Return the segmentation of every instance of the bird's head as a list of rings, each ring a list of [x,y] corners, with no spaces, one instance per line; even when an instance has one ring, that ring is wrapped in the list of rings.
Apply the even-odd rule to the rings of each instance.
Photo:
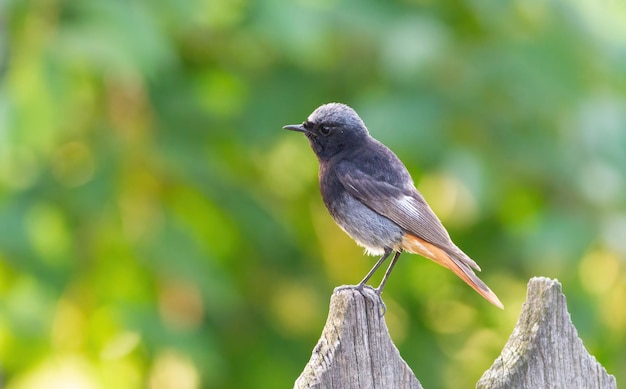
[[[355,111],[350,107],[344,104],[336,103],[329,103],[319,107],[310,115],[306,121],[301,124],[284,126],[283,128],[289,130],[303,132],[307,137],[314,152],[320,160],[327,160],[344,151],[349,151],[357,147],[369,137],[368,131],[364,123]]]

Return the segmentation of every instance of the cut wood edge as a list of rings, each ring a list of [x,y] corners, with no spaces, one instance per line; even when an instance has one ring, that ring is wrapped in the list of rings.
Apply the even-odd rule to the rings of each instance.
[[[382,313],[384,308],[379,297],[371,287],[342,286],[335,289],[332,295],[328,317],[321,336],[308,363],[296,381],[294,387],[298,389],[311,388],[398,388],[423,389],[421,385],[398,351],[391,339]]]
[[[483,374],[476,387],[480,389],[541,388],[599,388],[617,389],[615,377],[609,374],[585,348],[571,320],[559,280],[553,280],[543,277],[533,277],[528,284],[527,299],[523,306],[517,324],[503,350],[490,369]]]

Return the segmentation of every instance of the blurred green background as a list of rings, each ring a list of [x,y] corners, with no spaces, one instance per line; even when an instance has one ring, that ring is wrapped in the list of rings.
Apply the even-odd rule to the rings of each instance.
[[[375,137],[387,144],[406,163],[417,185],[448,228],[455,242],[483,267],[482,277],[507,306],[503,312],[491,306],[450,272],[418,256],[404,254],[385,291],[386,317],[393,339],[425,388],[471,388],[500,352],[517,321],[529,277],[539,275],[561,280],[572,317],[587,348],[622,383],[626,378],[626,7],[620,1],[564,0],[475,1],[203,0],[186,1],[6,0],[1,2],[0,45],[0,374],[6,388],[290,388],[308,360],[323,327],[333,286],[357,283],[374,262],[336,227],[322,204],[317,187],[317,162],[303,136],[281,130],[282,125],[301,122],[320,104],[337,100],[355,107]]]

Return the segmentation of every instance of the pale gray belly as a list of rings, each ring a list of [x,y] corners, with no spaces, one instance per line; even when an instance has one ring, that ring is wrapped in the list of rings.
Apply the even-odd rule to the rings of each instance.
[[[396,250],[400,249],[403,234],[403,230],[393,222],[385,217],[378,214],[347,193],[344,193],[341,199],[331,206],[331,214],[338,225],[361,246],[365,248],[367,253],[371,255],[383,255],[385,248],[390,248]]]

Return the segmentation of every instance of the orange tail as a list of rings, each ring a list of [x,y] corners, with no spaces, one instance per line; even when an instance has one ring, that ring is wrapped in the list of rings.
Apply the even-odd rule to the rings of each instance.
[[[402,243],[403,249],[409,252],[421,255],[449,269],[487,300],[494,305],[503,309],[503,305],[498,298],[483,281],[479,279],[465,261],[456,258],[450,255],[440,248],[429,243],[422,239],[411,234],[405,233]]]

